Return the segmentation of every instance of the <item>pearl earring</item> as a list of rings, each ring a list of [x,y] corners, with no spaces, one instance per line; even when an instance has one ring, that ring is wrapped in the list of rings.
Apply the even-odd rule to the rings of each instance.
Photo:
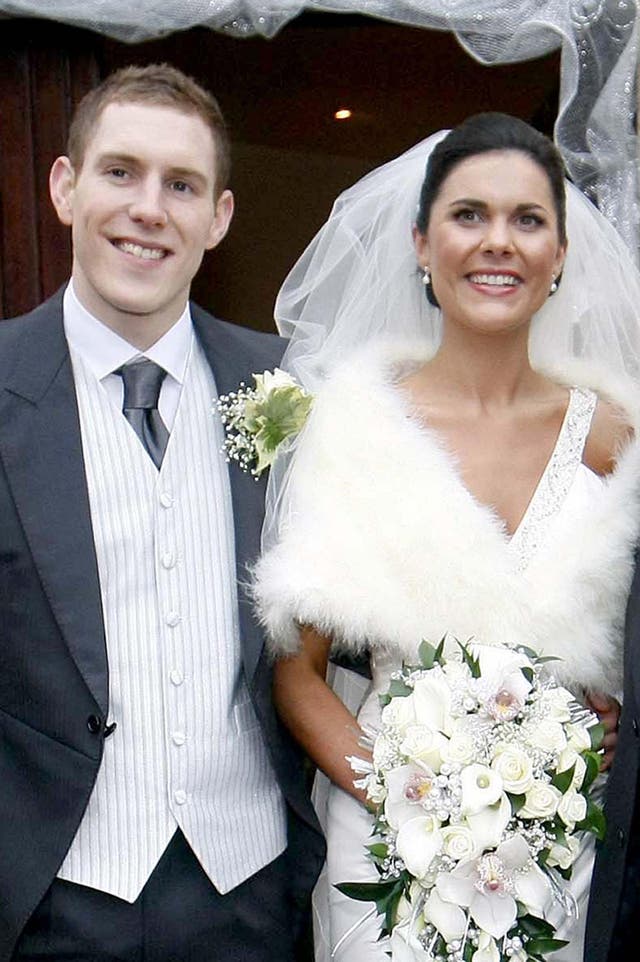
[[[428,266],[423,266],[423,272],[422,283],[427,287],[431,282],[431,278],[430,271]]]
[[[556,279],[554,278],[551,283],[550,288],[550,295],[555,294],[558,289],[558,284]]]

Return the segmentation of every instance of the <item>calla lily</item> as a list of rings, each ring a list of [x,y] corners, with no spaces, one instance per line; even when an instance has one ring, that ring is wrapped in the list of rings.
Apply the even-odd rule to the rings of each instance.
[[[391,957],[394,962],[424,962],[425,958],[425,951],[418,939],[416,930],[416,926],[412,927],[408,921],[395,926],[391,935],[389,947],[391,951]]]
[[[474,763],[464,768],[461,773],[462,801],[462,813],[476,814],[484,808],[498,802],[503,792],[503,783],[498,773],[485,765]]]
[[[443,845],[443,839],[438,820],[434,817],[429,815],[416,817],[404,823],[398,832],[396,840],[396,850],[409,872],[418,879],[424,878],[428,872],[436,855],[442,851]]]
[[[449,686],[443,677],[438,677],[437,671],[432,671],[425,677],[418,679],[415,684],[413,694],[413,706],[417,723],[448,735],[453,723],[450,715],[451,703],[451,692]]]
[[[500,843],[507,825],[512,815],[511,806],[507,796],[503,793],[496,804],[486,807],[476,814],[470,814],[466,815],[466,821],[472,833],[477,846],[481,851],[497,847]]]
[[[472,962],[500,962],[500,955],[495,940],[485,932],[481,932],[479,939],[478,948],[474,953],[472,957]]]

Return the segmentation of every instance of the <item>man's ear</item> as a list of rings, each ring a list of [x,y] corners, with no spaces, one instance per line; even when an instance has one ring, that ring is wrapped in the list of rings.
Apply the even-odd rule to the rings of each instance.
[[[226,189],[220,195],[216,203],[215,217],[212,223],[206,247],[207,250],[211,250],[219,244],[227,233],[234,211],[234,199],[231,191]]]
[[[68,157],[60,156],[53,162],[49,178],[50,197],[59,219],[64,226],[71,226],[73,218],[73,208],[72,201],[75,182],[75,171]]]

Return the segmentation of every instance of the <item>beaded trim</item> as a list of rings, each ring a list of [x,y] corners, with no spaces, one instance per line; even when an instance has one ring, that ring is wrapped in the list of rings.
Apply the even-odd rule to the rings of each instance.
[[[565,501],[580,463],[597,401],[597,395],[591,390],[572,387],[565,416],[555,447],[521,522],[514,534],[510,543],[517,557],[516,567],[518,571],[524,570],[543,541],[550,525]]]

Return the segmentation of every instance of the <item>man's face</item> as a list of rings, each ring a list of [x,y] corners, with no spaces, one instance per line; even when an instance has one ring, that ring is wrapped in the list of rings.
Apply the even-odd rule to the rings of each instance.
[[[178,319],[188,298],[191,281],[201,262],[205,250],[213,248],[224,237],[233,211],[233,196],[225,190],[215,202],[215,149],[212,134],[201,118],[170,107],[133,103],[111,103],[104,109],[87,144],[81,171],[74,170],[68,158],[58,158],[51,171],[51,194],[60,220],[72,228],[74,287],[81,302],[91,313],[125,337],[133,332],[139,341],[141,330],[153,335],[150,344]]]

